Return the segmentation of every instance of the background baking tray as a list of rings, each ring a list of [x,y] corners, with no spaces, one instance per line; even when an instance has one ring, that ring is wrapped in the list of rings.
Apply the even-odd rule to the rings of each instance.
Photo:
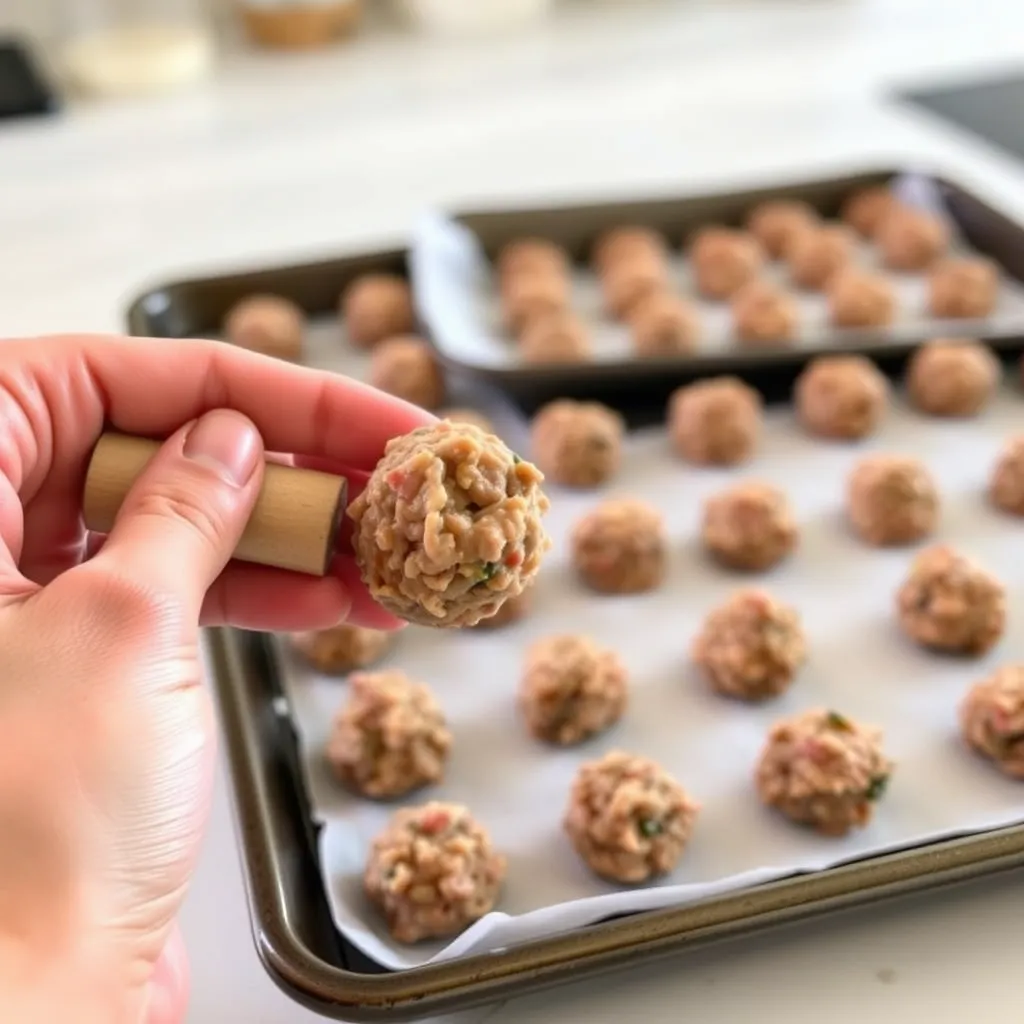
[[[1024,229],[955,183],[939,176],[905,168],[886,168],[830,178],[717,194],[571,206],[527,207],[426,216],[417,227],[411,260],[417,308],[446,364],[502,390],[530,411],[553,397],[569,395],[618,403],[628,400],[663,401],[674,388],[697,378],[732,371],[760,387],[787,390],[809,356],[841,348],[868,352],[888,370],[897,371],[917,343],[935,335],[981,337],[1000,350],[1019,352],[1024,340],[1024,307],[1020,285],[1024,278]],[[806,200],[826,218],[836,218],[842,201],[859,187],[898,180],[905,182],[914,202],[937,202],[952,222],[960,247],[987,255],[998,263],[1016,295],[1004,314],[983,322],[931,321],[906,318],[891,330],[833,330],[824,323],[821,298],[802,296],[805,326],[798,345],[750,350],[722,344],[728,313],[723,304],[702,303],[709,343],[692,355],[644,360],[622,356],[623,344],[599,345],[594,359],[574,364],[533,366],[500,360],[495,354],[509,347],[494,320],[490,286],[474,274],[474,248],[491,261],[505,243],[524,236],[544,236],[564,246],[576,263],[585,266],[594,240],[606,229],[623,225],[642,225],[658,229],[673,246],[700,226],[714,223],[738,226],[757,203],[773,197]],[[593,280],[575,288],[574,305],[589,320],[597,298]],[[921,281],[909,275],[893,275],[899,294],[920,296]],[[490,338],[480,344],[481,325]],[[602,334],[623,332],[606,326]],[[778,267],[770,267],[767,276],[777,275]]]
[[[223,727],[255,942],[269,974],[293,998],[325,1016],[348,1021],[412,1019],[494,1001],[516,993],[630,965],[663,954],[907,892],[931,888],[1024,864],[1024,827],[1004,829],[979,837],[946,841],[768,885],[679,910],[652,912],[603,923],[566,937],[544,940],[506,951],[401,972],[387,973],[339,937],[331,919],[316,859],[316,838],[300,780],[297,745],[267,637],[233,630],[213,630],[208,638]],[[215,335],[227,307],[248,293],[270,290],[294,299],[311,314],[332,317],[337,296],[346,279],[370,269],[402,269],[405,259],[400,249],[384,253],[171,284],[150,290],[132,305],[128,318],[132,333],[160,337]],[[770,399],[785,398],[794,369],[780,375],[749,366],[743,373]],[[629,408],[638,391],[627,387],[616,403]],[[640,401],[643,412],[662,411],[658,401]],[[903,360],[881,361],[892,372]]]

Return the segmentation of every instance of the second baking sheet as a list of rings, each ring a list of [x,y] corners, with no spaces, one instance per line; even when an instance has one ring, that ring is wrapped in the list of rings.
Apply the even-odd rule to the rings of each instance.
[[[445,784],[402,802],[439,798],[464,802],[478,815],[509,859],[508,882],[497,911],[449,943],[403,946],[390,939],[382,920],[362,895],[361,874],[371,841],[395,808],[351,797],[334,783],[322,759],[332,715],[346,695],[345,683],[310,672],[281,647],[283,678],[299,732],[312,807],[322,823],[320,856],[335,922],[347,937],[384,966],[400,969],[578,928],[618,913],[676,905],[773,878],[935,838],[1024,820],[1024,785],[1010,781],[963,748],[957,733],[956,708],[965,688],[1000,664],[1024,660],[1024,557],[1024,523],[995,512],[984,500],[988,474],[1004,439],[1024,425],[1024,398],[1008,389],[977,422],[931,421],[898,405],[879,433],[863,445],[844,446],[813,440],[800,433],[789,410],[770,411],[764,445],[753,463],[730,470],[696,469],[674,458],[662,428],[632,435],[620,477],[600,492],[576,493],[553,487],[549,525],[555,545],[541,576],[533,615],[515,627],[492,633],[405,630],[386,662],[431,685],[448,715],[455,739]],[[892,602],[915,549],[872,551],[850,536],[843,514],[845,479],[854,461],[869,450],[921,456],[937,477],[944,505],[937,539],[953,543],[996,573],[1008,587],[1008,634],[989,656],[975,661],[944,658],[912,647],[895,627]],[[578,860],[561,831],[561,819],[573,775],[581,763],[615,747],[652,756],[673,772],[703,805],[692,844],[673,874],[654,887],[623,889],[593,878]],[[837,842],[797,829],[761,807],[750,779],[766,731],[775,718],[822,705],[885,728],[887,752],[898,765],[871,827]],[[632,704],[622,723],[600,738],[568,751],[548,748],[528,736],[515,705],[523,652],[530,641],[555,632],[585,632],[620,651],[632,675]],[[788,695],[759,707],[737,704],[712,695],[689,660],[689,645],[706,612],[739,586],[760,584],[801,611],[808,639],[809,660]],[[585,590],[570,571],[567,538],[573,523],[603,497],[617,492],[647,499],[664,513],[672,543],[670,572],[661,590],[641,597],[600,597]],[[738,576],[708,562],[697,540],[703,498],[739,479],[762,479],[781,485],[795,505],[802,530],[800,548],[789,562],[763,577]],[[513,426],[507,440],[525,450],[524,435]]]

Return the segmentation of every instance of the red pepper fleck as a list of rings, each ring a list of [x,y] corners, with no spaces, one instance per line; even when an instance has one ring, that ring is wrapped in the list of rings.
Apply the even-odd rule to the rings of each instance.
[[[426,834],[436,834],[442,832],[448,827],[450,820],[448,813],[444,811],[435,811],[426,815],[421,819],[420,826],[422,832]]]
[[[519,566],[523,560],[523,554],[519,551],[515,551],[508,554],[504,559],[504,563],[507,567],[512,568]]]
[[[387,484],[394,490],[400,490],[406,478],[405,472],[399,469],[395,469],[388,473],[386,480]]]

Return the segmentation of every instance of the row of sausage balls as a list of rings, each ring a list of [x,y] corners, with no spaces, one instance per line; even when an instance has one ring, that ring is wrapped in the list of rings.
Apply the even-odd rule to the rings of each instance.
[[[928,271],[926,312],[934,317],[954,319],[987,317],[995,308],[999,291],[999,272],[995,262],[983,257],[950,258],[951,231],[943,217],[902,204],[887,186],[876,186],[853,193],[841,209],[842,223],[828,223],[806,202],[789,199],[765,200],[750,211],[743,230],[712,224],[687,237],[684,244],[698,294],[708,301],[729,301],[735,337],[747,346],[792,342],[799,335],[800,313],[796,295],[760,276],[773,258],[785,261],[791,283],[800,290],[825,292],[834,327],[878,328],[888,325],[897,317],[897,293],[888,277],[857,265],[857,236],[876,244],[881,264],[890,271]],[[676,293],[671,281],[668,244],[662,235],[649,227],[625,225],[601,233],[592,247],[590,263],[598,278],[607,316],[629,326],[636,356],[665,357],[690,353],[699,345],[703,328],[697,306]],[[566,250],[549,240],[530,236],[507,243],[496,256],[496,280],[505,326],[526,363],[583,361],[591,355],[591,337],[583,320],[572,312],[571,260]]]
[[[372,845],[363,878],[367,895],[382,911],[393,936],[404,943],[445,936],[461,930],[497,905],[507,863],[465,806],[430,801],[399,810]],[[622,884],[642,883],[671,871],[681,858],[694,829],[700,806],[677,780],[649,757],[616,751],[579,767],[562,822],[573,848],[595,875]],[[830,710],[810,709],[773,725],[754,769],[755,786],[763,803],[797,824],[839,837],[868,823],[895,767],[883,750],[881,731]],[[325,754],[339,780],[350,790],[373,799],[394,799],[440,781],[453,743],[443,712],[429,689],[396,671],[358,672],[350,677],[350,692],[333,725]],[[619,655],[582,635],[543,638],[528,649],[518,699],[528,728],[540,741],[573,746],[606,730],[619,720],[628,705],[628,673]],[[715,690],[731,698],[757,702],[785,690],[805,657],[806,645],[796,612],[759,591],[744,590],[710,613],[693,645],[693,656]],[[1024,779],[1024,666],[1006,666],[970,688],[959,709],[965,742],[1012,777]],[[913,571],[897,599],[903,624],[920,597]],[[947,570],[959,557],[947,551]]]

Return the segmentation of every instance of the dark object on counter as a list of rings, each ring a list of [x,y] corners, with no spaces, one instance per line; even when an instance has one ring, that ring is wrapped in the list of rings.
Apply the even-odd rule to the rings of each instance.
[[[0,120],[37,116],[55,113],[59,108],[57,96],[44,76],[27,45],[15,39],[0,39]]]

